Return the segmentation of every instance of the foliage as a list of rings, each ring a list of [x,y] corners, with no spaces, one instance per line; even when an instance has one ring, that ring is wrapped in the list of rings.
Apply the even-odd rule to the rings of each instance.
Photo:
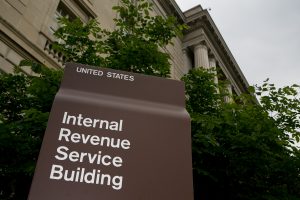
[[[54,45],[54,48],[64,55],[67,61],[97,66],[108,67],[129,71],[165,77],[169,76],[170,70],[169,55],[161,51],[184,27],[178,24],[173,16],[165,19],[159,16],[151,16],[151,5],[144,0],[139,0],[135,6],[129,0],[122,0],[122,4],[113,8],[117,13],[119,17],[115,19],[116,25],[116,29],[112,31],[104,30],[96,20],[91,20],[84,24],[78,19],[71,22],[65,18],[60,19],[61,27],[54,33],[58,40]],[[0,199],[25,199],[27,195],[48,117],[54,97],[59,87],[61,78],[63,73],[62,70],[53,70],[32,61],[22,61],[17,69],[16,74],[0,74],[0,188]],[[30,66],[36,76],[29,76],[21,72],[22,68]]]
[[[190,114],[206,114],[210,113],[211,114],[215,113],[218,109],[219,104],[221,103],[218,92],[217,94],[218,88],[216,87],[218,87],[214,82],[214,75],[213,71],[208,71],[202,70],[198,69],[200,70],[191,70],[188,75],[185,75],[182,79],[185,83],[185,89],[188,96],[187,110],[188,110]],[[201,93],[197,92],[199,91],[203,91]]]
[[[151,4],[144,0],[138,1],[138,5],[132,5],[130,0],[122,0],[122,6],[115,6],[113,9],[119,13],[120,17],[115,19],[117,27],[115,30],[108,34],[108,55],[107,59],[109,68],[110,67],[123,70],[128,70],[140,73],[165,77],[169,76],[170,70],[169,55],[159,50],[164,47],[177,35],[185,28],[185,26],[179,25],[174,17],[169,17],[165,19],[161,16],[151,16],[151,10],[152,12]]]
[[[20,64],[21,66],[30,64],[34,72],[41,76],[29,76],[23,73],[11,74],[1,74],[0,79],[0,156],[0,189],[0,199],[24,199],[27,195],[31,179],[43,136],[52,102],[57,91],[62,74],[62,70],[53,70],[32,62],[25,61]]]
[[[192,119],[193,156],[194,176],[196,199],[286,199],[293,200],[300,199],[300,154],[299,149],[295,148],[292,142],[299,140],[299,99],[296,85],[277,89],[266,81],[263,85],[252,89],[260,98],[260,104],[254,104],[253,95],[242,95],[235,98],[237,103],[224,103],[223,98],[226,93],[215,85],[213,81],[214,73],[201,69],[197,69],[189,72],[183,79],[186,84],[187,107]],[[128,0],[122,0],[122,5],[114,7],[119,17],[115,19],[116,28],[111,31],[103,29],[94,19],[84,24],[78,20],[71,22],[64,18],[60,19],[62,26],[55,34],[59,42],[55,43],[55,48],[65,55],[67,60],[84,64],[107,67],[158,76],[167,77],[170,72],[169,56],[161,51],[172,39],[186,27],[177,24],[173,17],[165,18],[151,15],[151,5],[144,0],[137,1],[135,6]],[[53,99],[59,87],[62,71],[54,70],[30,61],[23,61],[20,65],[19,71],[13,75],[9,74],[0,74],[0,199],[22,199],[26,198],[31,178]],[[19,72],[23,66],[30,66],[37,76],[30,76]]]
[[[195,159],[196,156],[201,156],[202,153],[200,151],[204,150],[203,145],[207,147],[216,145],[216,139],[212,133],[211,127],[212,128],[214,127],[214,123],[218,113],[219,105],[221,103],[219,94],[217,92],[217,85],[213,82],[214,76],[213,72],[209,72],[204,70],[192,70],[186,75],[182,79],[185,83],[186,96],[187,96],[186,108],[189,113],[191,117],[192,130],[193,142],[194,142],[193,147],[194,152],[198,152],[198,154],[193,153],[194,162],[194,166],[202,165],[202,163],[197,163],[198,159]],[[204,134],[196,134],[199,132]],[[203,124],[207,125],[204,128]]]
[[[103,40],[105,36],[103,31],[96,20],[91,20],[84,24],[78,18],[72,21],[66,18],[60,18],[59,22],[61,26],[54,34],[58,41],[54,44],[54,48],[65,56],[67,61],[97,66],[101,66],[105,65],[105,59],[101,55],[105,53],[104,44]]]
[[[213,199],[300,199],[300,172],[299,168],[300,164],[299,150],[290,143],[290,138],[285,136],[287,131],[291,132],[292,127],[296,126],[282,126],[278,117],[273,117],[269,115],[270,111],[277,110],[277,116],[284,116],[284,119],[292,118],[297,119],[294,112],[287,112],[287,110],[279,109],[285,106],[291,109],[299,108],[299,101],[296,90],[282,89],[266,89],[270,84],[265,84],[261,87],[257,87],[257,93],[262,101],[261,105],[253,103],[254,95],[242,95],[236,99],[238,103],[219,103],[221,97],[216,94],[207,93],[214,85],[212,78],[208,79],[197,77],[197,75],[209,77],[211,73],[200,69],[192,71],[183,78],[187,86],[186,95],[194,98],[188,98],[187,103],[187,107],[192,119],[193,156],[194,176],[196,198]],[[269,101],[266,99],[284,99],[288,97],[294,99],[293,103],[284,101]],[[260,91],[262,90],[267,93],[272,91],[272,95],[263,95]],[[296,124],[299,120],[290,121]],[[210,101],[205,101],[207,97]],[[213,101],[213,105],[208,104]]]
[[[291,142],[295,142],[299,143],[300,139],[300,100],[298,92],[300,86],[296,85],[296,84],[277,89],[273,84],[268,83],[268,78],[262,86],[256,86],[256,94],[260,96],[260,102],[266,112],[270,113],[275,122],[277,127],[286,134],[281,135],[282,139],[288,139],[291,135],[294,140],[289,141]]]
[[[71,22],[64,18],[60,18],[61,27],[56,31],[55,35],[59,40],[54,47],[65,55],[67,59],[76,62],[92,65],[112,68],[122,70],[152,75],[165,77],[169,76],[170,70],[169,55],[160,49],[164,47],[171,42],[171,39],[178,35],[186,26],[177,24],[175,17],[169,17],[165,19],[160,16],[151,16],[152,5],[145,0],[137,1],[136,5],[132,4],[130,0],[122,0],[121,5],[112,8],[118,13],[119,17],[114,19],[116,27],[113,31],[106,30],[100,27],[100,24],[95,20],[91,20],[85,25],[78,19]]]

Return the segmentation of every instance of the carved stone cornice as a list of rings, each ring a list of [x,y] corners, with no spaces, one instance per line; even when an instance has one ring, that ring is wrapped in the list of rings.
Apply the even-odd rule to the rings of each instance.
[[[228,72],[232,78],[238,88],[239,88],[240,92],[247,92],[249,85],[241,70],[225,42],[222,36],[213,21],[210,15],[207,10],[201,10],[195,7],[194,8],[199,10],[193,12],[193,8],[187,11],[189,15],[186,18],[186,22],[189,27],[189,29],[184,33],[185,37],[183,42],[188,43],[190,39],[197,35],[198,39],[203,40],[210,40],[206,42],[211,43],[211,47],[215,49],[225,65]],[[197,39],[194,38],[195,42]]]
[[[174,0],[157,0],[158,3],[162,6],[164,10],[167,14],[167,15],[174,16],[176,17],[180,24],[181,23],[185,23],[185,17],[183,13]]]

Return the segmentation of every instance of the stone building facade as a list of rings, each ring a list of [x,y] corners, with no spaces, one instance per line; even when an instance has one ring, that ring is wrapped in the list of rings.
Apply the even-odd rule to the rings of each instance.
[[[12,74],[14,66],[19,64],[22,59],[32,59],[52,68],[58,68],[63,67],[63,56],[59,52],[55,52],[52,48],[52,43],[55,39],[53,36],[54,31],[58,28],[57,17],[61,16],[78,17],[84,22],[91,18],[97,18],[103,27],[110,30],[114,29],[115,25],[113,19],[117,15],[112,9],[113,6],[120,4],[120,0],[2,0],[0,3],[0,22],[1,32],[0,43],[0,70]],[[214,68],[218,68],[219,77],[229,81],[228,90],[231,93],[240,94],[246,91],[248,83],[212,19],[208,11],[199,5],[184,12],[180,9],[174,0],[148,0],[154,4],[153,13],[162,16],[173,15],[182,23],[186,23],[190,28],[184,33],[183,37],[178,37],[173,39],[173,45],[168,45],[164,50],[170,54],[172,67],[171,72],[172,78],[178,79],[194,67]]]

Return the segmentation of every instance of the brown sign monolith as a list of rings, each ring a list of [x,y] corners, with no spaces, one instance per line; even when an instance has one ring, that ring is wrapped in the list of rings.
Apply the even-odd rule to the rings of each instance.
[[[185,108],[184,83],[178,81],[102,68],[96,68],[84,65],[69,63],[66,66],[64,77],[60,88],[55,98],[50,115],[28,199],[33,200],[150,200],[193,200],[190,118]]]

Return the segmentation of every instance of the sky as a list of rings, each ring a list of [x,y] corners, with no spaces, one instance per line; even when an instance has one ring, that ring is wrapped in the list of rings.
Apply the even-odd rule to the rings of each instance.
[[[184,11],[200,4],[204,9],[208,9],[211,16],[223,37],[226,43],[249,83],[251,85],[257,84],[260,85],[269,77],[270,83],[274,83],[278,87],[282,87],[288,85],[296,84],[300,85],[300,0],[175,0],[180,8]]]

